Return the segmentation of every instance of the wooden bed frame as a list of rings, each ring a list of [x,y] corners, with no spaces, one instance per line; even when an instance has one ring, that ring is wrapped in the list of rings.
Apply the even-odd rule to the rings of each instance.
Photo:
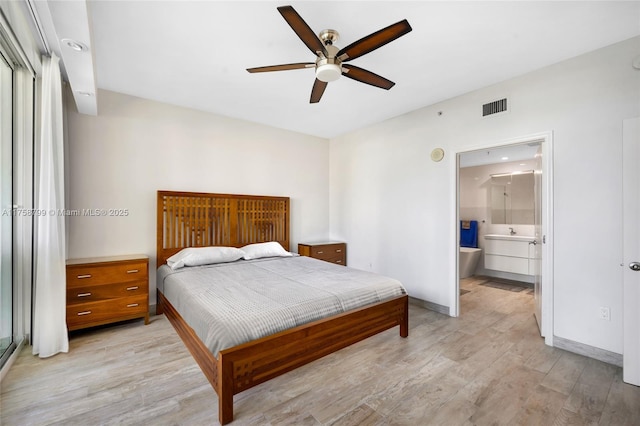
[[[373,335],[399,325],[401,337],[408,337],[408,295],[401,296],[290,329],[262,338],[220,351],[217,359],[202,342],[162,293],[158,290],[157,314],[165,314],[215,390],[219,399],[219,420],[222,425],[233,421],[233,396],[243,391]],[[158,227],[157,242],[157,266],[164,264],[167,258],[186,247],[221,245],[239,247],[256,242],[277,241],[289,251],[289,219],[290,203],[288,197],[276,197],[158,191],[157,218]]]

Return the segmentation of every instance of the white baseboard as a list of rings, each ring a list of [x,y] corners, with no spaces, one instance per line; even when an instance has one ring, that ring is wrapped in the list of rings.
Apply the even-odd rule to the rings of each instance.
[[[446,315],[450,315],[450,307],[441,305],[431,302],[425,301],[421,299],[416,298],[409,296],[409,303],[440,313]]]
[[[553,335],[553,343],[554,347],[588,357],[610,364],[620,367],[622,367],[623,361],[623,355],[612,352],[563,338]]]

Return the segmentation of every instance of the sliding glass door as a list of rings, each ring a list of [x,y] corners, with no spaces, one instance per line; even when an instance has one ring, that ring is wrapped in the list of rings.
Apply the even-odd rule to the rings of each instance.
[[[14,344],[13,309],[13,217],[13,131],[13,68],[0,52],[0,191],[0,329],[0,368],[6,359],[9,351]]]

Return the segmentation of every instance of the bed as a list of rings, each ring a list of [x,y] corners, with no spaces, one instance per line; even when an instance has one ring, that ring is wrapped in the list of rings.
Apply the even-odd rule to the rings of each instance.
[[[215,346],[204,336],[197,316],[184,320],[191,315],[191,309],[181,306],[176,300],[176,290],[164,289],[164,278],[172,273],[159,269],[157,313],[166,315],[218,395],[219,420],[222,425],[233,421],[233,395],[385,330],[398,326],[401,337],[408,337],[408,298],[407,294],[393,295],[383,293],[378,301],[337,313],[333,312],[300,325],[296,325],[240,344],[227,343]],[[157,218],[157,264],[167,270],[166,260],[184,248],[215,246],[242,247],[249,244],[276,241],[288,252],[290,202],[288,197],[277,197],[162,191],[158,191]],[[233,262],[234,265],[204,266],[192,269],[189,273],[210,273],[209,269],[233,270],[236,263],[248,262],[242,268],[274,270],[277,276],[283,267],[308,270],[322,264],[319,260],[293,256],[289,258]],[[326,268],[344,268],[340,270],[326,270],[328,274],[350,273],[349,268],[327,264]],[[314,271],[312,276],[323,280],[322,271]],[[192,279],[186,274],[176,274],[184,277],[186,282]],[[371,274],[372,288],[376,278],[375,274]],[[233,272],[232,276],[243,276]]]

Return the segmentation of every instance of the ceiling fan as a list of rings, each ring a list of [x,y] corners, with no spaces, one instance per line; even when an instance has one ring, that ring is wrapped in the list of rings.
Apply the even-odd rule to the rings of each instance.
[[[361,82],[388,90],[395,85],[395,83],[370,71],[345,63],[368,53],[406,34],[413,30],[406,19],[384,28],[365,37],[341,49],[334,46],[339,37],[338,31],[330,29],[322,30],[317,36],[292,6],[283,6],[276,8],[306,46],[317,56],[315,62],[308,62],[266,66],[246,69],[251,73],[278,71],[309,68],[315,68],[316,78],[311,92],[310,103],[315,103],[319,102],[329,82],[337,80],[342,75]]]

